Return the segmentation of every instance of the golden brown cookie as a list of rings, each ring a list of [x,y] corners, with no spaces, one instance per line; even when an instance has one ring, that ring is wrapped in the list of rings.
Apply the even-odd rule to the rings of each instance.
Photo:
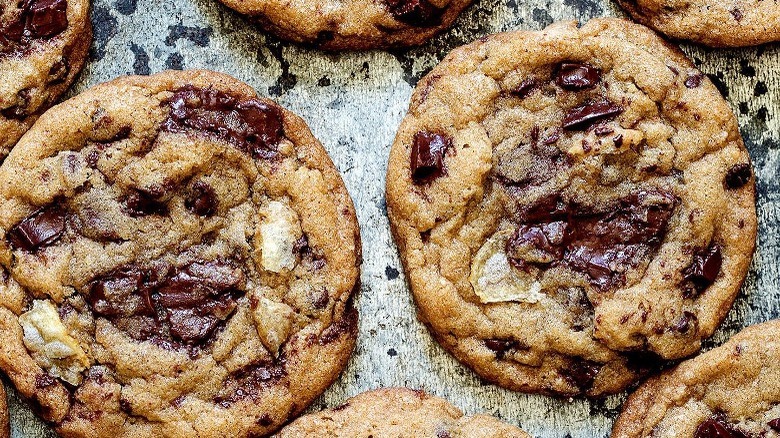
[[[599,396],[623,390],[658,359],[674,359],[694,354],[725,317],[746,275],[756,241],[755,189],[750,161],[733,114],[712,83],[679,51],[646,28],[621,19],[594,19],[580,28],[573,22],[557,23],[540,32],[515,32],[492,35],[453,51],[419,83],[391,150],[386,187],[390,221],[420,317],[444,347],[487,380],[515,390],[553,394]]]
[[[0,0],[0,164],[20,137],[30,128],[38,116],[52,105],[68,88],[83,67],[91,40],[91,25],[89,19],[89,0]]]
[[[251,18],[268,31],[283,39],[309,44],[328,50],[359,50],[420,45],[450,26],[464,8],[470,4],[471,0],[303,0],[293,2],[282,0],[220,0],[226,5]]]
[[[0,166],[0,331],[4,340],[0,355],[0,367],[63,437],[199,437],[267,435],[295,416],[336,379],[352,352],[357,332],[357,314],[351,301],[359,279],[360,243],[354,207],[336,168],[303,120],[229,76],[209,71],[184,71],[121,78],[92,88],[46,112]]]
[[[612,432],[612,438],[679,438],[733,438],[780,437],[780,321],[773,321],[748,327],[721,346],[684,362],[677,367],[647,381],[627,400]]]
[[[349,399],[343,404],[334,408],[301,417],[280,431],[279,438],[347,437],[352,438],[454,438],[458,437],[481,438],[531,438],[525,432],[488,415],[465,416],[460,410],[443,399],[405,388],[383,388],[362,393]]]
[[[734,0],[730,1],[720,0],[618,0],[621,6],[636,20],[672,38],[691,41],[714,47],[742,47],[780,41],[780,7],[776,0]]]

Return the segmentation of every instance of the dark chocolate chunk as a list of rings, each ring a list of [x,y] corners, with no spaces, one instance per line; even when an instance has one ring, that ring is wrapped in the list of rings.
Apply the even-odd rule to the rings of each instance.
[[[583,359],[575,358],[568,367],[561,370],[562,376],[571,384],[580,389],[580,391],[587,391],[592,385],[603,364],[601,364]]]
[[[210,216],[215,213],[218,205],[216,194],[212,187],[202,181],[197,181],[193,186],[190,195],[185,202],[185,205],[187,209],[200,216]]]
[[[513,266],[520,268],[529,264],[542,268],[550,264],[562,265],[586,275],[594,285],[604,290],[624,281],[624,273],[636,266],[661,244],[669,221],[677,204],[677,199],[672,195],[656,190],[643,190],[619,200],[605,209],[596,211],[563,201],[559,196],[550,197],[527,209],[520,214],[520,223],[515,234],[507,242],[506,252]]]
[[[515,347],[516,345],[516,341],[499,339],[485,339],[484,342],[485,346],[492,351],[498,356],[502,356],[505,352]]]
[[[750,180],[752,176],[752,171],[750,163],[741,163],[735,165],[729,169],[725,178],[724,182],[727,188],[732,189],[737,189],[746,185]]]
[[[59,34],[64,31],[67,27],[68,22],[67,17],[67,0],[38,0],[30,2],[26,28],[34,38],[50,38]]]
[[[4,117],[9,119],[24,120],[29,114],[28,110],[31,100],[30,89],[23,89],[18,92],[15,102],[13,105],[4,109],[0,110],[0,114]]]
[[[67,77],[70,71],[70,66],[67,57],[63,56],[63,58],[53,64],[51,68],[50,67],[48,82],[50,84],[58,84],[63,82]]]
[[[772,429],[778,432],[780,432],[780,418],[776,418],[768,422],[768,426]]]
[[[124,206],[123,210],[129,215],[133,217],[139,217],[151,215],[166,215],[168,211],[166,204],[158,201],[151,195],[137,190],[125,196],[124,196],[122,201]]]
[[[214,402],[221,406],[226,408],[239,401],[248,398],[254,400],[259,400],[264,393],[264,387],[286,376],[286,372],[283,360],[280,364],[262,363],[248,366],[230,375],[223,383],[223,387],[214,398]]]
[[[11,244],[16,248],[20,248],[27,251],[33,251],[45,246],[49,246],[59,238],[65,229],[65,214],[61,209],[56,206],[50,206],[37,211],[12,228],[8,233]]]
[[[698,426],[693,438],[748,438],[747,435],[728,422],[722,414],[716,414],[703,422]]]
[[[692,313],[684,310],[683,315],[674,327],[674,330],[681,333],[686,333],[691,328],[691,324],[697,322],[697,317]]]
[[[623,112],[623,108],[619,105],[603,100],[589,103],[571,109],[565,116],[562,123],[563,128],[570,130],[582,130],[587,128],[598,121],[617,115]]]
[[[538,89],[539,85],[537,80],[533,78],[529,78],[522,81],[515,89],[511,91],[512,94],[520,98],[525,98],[529,96],[532,92]]]
[[[413,26],[424,27],[438,26],[441,22],[441,18],[445,10],[437,7],[427,0],[385,0],[389,10],[394,17],[399,21]]]
[[[687,77],[684,83],[687,88],[691,89],[696,88],[700,86],[704,78],[703,74],[698,73],[694,73],[696,74],[692,74]]]
[[[565,62],[560,64],[555,73],[555,83],[562,88],[571,91],[578,91],[593,88],[601,79],[600,71],[596,68],[587,64]]]
[[[415,134],[410,157],[412,178],[417,184],[437,178],[445,172],[444,159],[447,149],[452,146],[452,139],[445,134],[425,131],[421,131]]]
[[[236,300],[244,293],[238,289],[243,279],[242,271],[220,262],[196,262],[177,269],[160,268],[143,270],[133,266],[116,270],[91,282],[87,299],[95,313],[109,319],[135,339],[158,341],[161,345],[194,346],[202,345],[212,338],[218,327],[234,313],[237,305]]]
[[[695,294],[692,290],[689,295],[698,295],[714,283],[720,272],[723,260],[720,246],[713,242],[709,247],[695,254],[691,265],[683,271],[684,279],[692,283],[695,290]]]
[[[741,10],[737,8],[735,8],[729,11],[737,22],[741,21],[743,17],[743,14]]]
[[[283,113],[280,108],[257,99],[242,101],[221,91],[214,89],[203,89],[187,86],[177,90],[165,103],[170,106],[170,112],[167,120],[163,123],[162,128],[170,132],[184,132],[191,130],[205,133],[230,143],[243,152],[255,158],[273,158],[278,154],[277,147],[283,136]]]

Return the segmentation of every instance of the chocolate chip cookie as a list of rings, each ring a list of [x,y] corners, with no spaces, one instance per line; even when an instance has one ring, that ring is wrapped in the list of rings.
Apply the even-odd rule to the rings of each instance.
[[[647,437],[742,438],[780,436],[780,321],[776,320],[746,328],[722,346],[682,363],[677,367],[647,381],[627,400],[612,433],[612,438]]]
[[[462,10],[470,4],[471,0],[304,0],[293,2],[282,0],[219,0],[229,7],[247,15],[265,29],[283,39],[312,45],[325,50],[359,50],[420,45],[450,26]]]
[[[0,169],[0,331],[4,340],[0,353],[0,366],[16,387],[61,434],[68,437],[137,436],[204,437],[266,435],[299,413],[337,377],[351,354],[356,336],[357,313],[352,303],[361,261],[359,235],[353,204],[334,165],[303,120],[231,77],[208,71],[182,71],[121,78],[93,88],[45,113],[12,151]]]
[[[621,391],[660,359],[682,358],[699,351],[701,340],[711,335],[728,311],[748,270],[756,239],[755,191],[751,163],[733,114],[712,83],[679,51],[644,27],[619,19],[594,19],[580,28],[573,22],[556,23],[542,31],[495,34],[455,50],[419,82],[391,150],[386,187],[389,218],[420,317],[444,347],[487,380],[515,390],[550,394],[599,396]]]
[[[10,438],[10,429],[9,414],[5,390],[4,386],[0,383],[0,438]]]
[[[742,47],[780,41],[780,7],[776,0],[738,0],[732,1],[716,0],[618,0],[619,4],[636,20],[675,39],[687,40],[715,47]]]
[[[91,25],[89,19],[89,2],[85,0],[0,0],[0,164],[18,140],[30,127],[41,113],[50,107],[71,84],[83,66],[91,40]]]
[[[279,438],[316,437],[385,438],[399,438],[403,437],[416,438],[430,437],[435,438],[455,437],[530,438],[527,434],[518,428],[502,422],[493,417],[485,415],[464,416],[460,410],[443,399],[431,396],[423,392],[404,388],[384,388],[363,393],[347,400],[344,404],[329,410],[303,416],[281,430]]]

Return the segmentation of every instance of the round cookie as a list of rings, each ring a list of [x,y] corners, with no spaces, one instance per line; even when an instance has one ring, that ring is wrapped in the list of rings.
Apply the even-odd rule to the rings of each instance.
[[[746,275],[756,241],[755,190],[750,161],[733,114],[712,83],[677,50],[640,25],[617,19],[594,19],[578,29],[576,22],[555,23],[543,31],[496,34],[455,50],[419,82],[390,152],[386,191],[389,219],[420,317],[444,347],[488,381],[515,390],[550,394],[600,396],[622,390],[661,359],[681,358],[699,351],[701,340],[711,335],[725,316]]]
[[[650,437],[739,438],[780,436],[780,321],[776,320],[746,328],[723,345],[685,362],[675,368],[648,380],[627,400],[612,432],[612,438]]]
[[[91,25],[89,19],[89,0],[0,0],[0,164],[18,140],[32,125],[39,115],[51,106],[71,84],[84,65],[91,39]]]
[[[464,416],[460,410],[443,399],[431,396],[423,392],[404,388],[383,388],[362,393],[349,399],[343,404],[337,407],[301,417],[280,431],[279,438],[319,437],[324,436],[334,437],[375,438],[423,438],[460,437],[531,438],[527,434],[518,428],[502,422],[495,418],[487,415]]]
[[[780,41],[780,9],[775,1],[751,0],[736,0],[732,1],[718,0],[618,0],[619,4],[637,21],[676,39],[692,41],[714,47],[742,47]]]
[[[471,0],[305,0],[293,2],[282,0],[219,0],[229,7],[248,16],[268,31],[283,39],[313,45],[318,48],[328,50],[361,50],[413,46],[422,44],[450,26],[462,10],[470,4]]]
[[[267,435],[295,416],[336,379],[351,354],[357,334],[357,314],[351,299],[358,287],[361,248],[353,204],[334,165],[303,120],[229,76],[207,71],[185,71],[126,77],[97,86],[47,111],[12,151],[0,169],[0,328],[4,341],[0,354],[0,368],[63,437],[199,437]]]

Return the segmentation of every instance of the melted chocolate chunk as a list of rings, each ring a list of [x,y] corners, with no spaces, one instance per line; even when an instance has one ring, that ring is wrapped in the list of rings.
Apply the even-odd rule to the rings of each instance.
[[[577,387],[583,392],[588,390],[592,385],[597,375],[601,369],[602,364],[582,359],[576,360],[577,361],[571,363],[567,368],[561,370],[562,376],[571,384]]]
[[[29,114],[28,110],[31,100],[30,89],[22,89],[17,94],[16,103],[7,108],[0,110],[0,114],[5,118],[19,120],[24,120]]]
[[[709,247],[695,254],[691,265],[683,271],[684,279],[692,283],[694,289],[687,292],[687,296],[695,296],[701,293],[714,283],[720,272],[723,260],[720,246],[713,242]]]
[[[385,0],[391,14],[399,21],[413,26],[422,27],[429,27],[441,24],[441,18],[445,10],[437,7],[427,0]]]
[[[265,363],[248,366],[234,373],[225,380],[223,387],[214,398],[214,402],[225,408],[229,407],[234,403],[247,398],[254,400],[259,400],[266,386],[286,376],[286,372],[283,361],[280,363]]]
[[[716,414],[703,422],[698,426],[693,438],[748,438],[748,436],[734,426],[730,424],[722,414]]]
[[[695,323],[697,321],[697,317],[692,313],[684,310],[683,315],[677,323],[673,328],[676,332],[685,333],[691,328],[691,324]]]
[[[210,216],[215,213],[218,205],[218,201],[214,189],[206,183],[202,181],[198,181],[193,186],[190,195],[185,202],[185,206],[187,209],[200,216]]]
[[[516,347],[517,344],[516,341],[509,340],[495,339],[485,339],[484,342],[485,346],[496,354],[497,357],[501,357],[509,350]]]
[[[47,39],[57,36],[65,30],[68,24],[67,15],[67,0],[27,0],[20,3],[21,12],[16,20],[7,23],[0,27],[0,55],[20,55],[26,52],[36,39]]]
[[[700,86],[703,81],[704,77],[702,74],[698,73],[694,74],[692,74],[687,77],[684,83],[685,86],[690,89],[696,88]]]
[[[538,89],[539,85],[538,81],[533,78],[529,78],[522,81],[515,89],[511,91],[512,94],[520,98],[525,98],[529,96],[532,92]]]
[[[162,345],[183,346],[198,346],[207,343],[213,336],[218,326],[232,315],[237,305],[236,300],[245,293],[238,289],[244,279],[241,271],[221,262],[195,262],[181,268],[174,269],[160,268],[144,270],[135,266],[121,268],[91,282],[87,299],[95,313],[108,319],[135,339],[157,341]]]
[[[619,200],[604,210],[596,211],[563,201],[560,197],[554,196],[524,211],[519,218],[521,223],[514,234],[507,242],[506,253],[513,265],[521,268],[529,265],[545,268],[551,265],[561,265],[585,274],[594,286],[605,289],[621,284],[625,279],[625,272],[638,265],[660,245],[666,232],[666,228],[677,204],[677,199],[672,195],[656,190],[644,190]]]
[[[778,432],[780,432],[780,418],[776,418],[768,422],[768,426],[772,429]]]
[[[560,64],[555,73],[555,83],[563,89],[571,91],[578,91],[593,88],[601,79],[600,71],[596,68],[587,64],[573,63],[565,62]]]
[[[64,82],[68,75],[70,71],[70,67],[67,56],[66,58],[64,55],[62,59],[54,63],[50,69],[49,73],[48,84],[58,84]]]
[[[589,103],[573,108],[565,115],[562,125],[564,129],[571,130],[582,130],[586,129],[598,121],[617,115],[623,112],[623,108],[619,105],[603,100]]]
[[[752,176],[752,171],[750,163],[739,163],[730,168],[724,180],[726,187],[730,189],[737,189],[746,185],[750,180]]]
[[[192,86],[187,86],[177,90],[165,103],[170,106],[170,114],[161,127],[168,132],[184,132],[191,130],[206,133],[219,139],[230,143],[243,152],[255,158],[269,159],[276,156],[278,144],[283,138],[283,111],[275,106],[256,99],[242,101],[219,90],[196,88]]]
[[[158,201],[151,195],[141,191],[135,191],[123,197],[123,210],[129,215],[133,217],[139,217],[151,215],[166,215],[168,211],[166,204]]]
[[[412,178],[416,184],[430,181],[442,175],[445,171],[444,160],[446,152],[452,145],[452,140],[448,135],[424,131],[421,131],[415,134],[411,152],[411,166]]]
[[[65,228],[65,213],[56,206],[50,206],[37,211],[12,228],[8,233],[10,241],[13,247],[22,249],[28,251],[34,251],[42,247],[48,246],[55,242],[61,235]]]

